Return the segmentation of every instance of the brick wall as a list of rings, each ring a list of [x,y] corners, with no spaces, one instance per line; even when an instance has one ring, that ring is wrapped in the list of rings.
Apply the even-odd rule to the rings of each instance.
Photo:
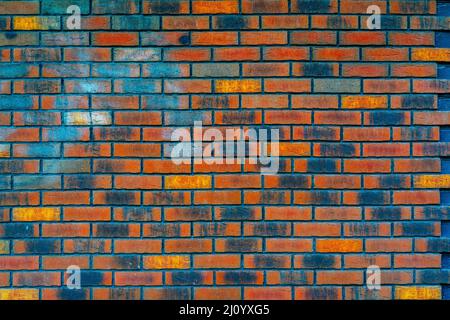
[[[450,123],[448,107],[449,18],[447,5],[431,0],[229,0],[225,1],[151,0],[46,0],[38,1],[0,1],[0,299],[430,299],[448,297],[450,238],[448,189],[450,185],[448,127]],[[196,120],[206,128],[278,128],[280,133],[280,169],[276,175],[261,175],[260,164],[174,164],[170,156],[175,143],[170,134],[177,128],[191,128]],[[366,268],[372,264],[381,267],[381,290],[366,289]],[[81,267],[81,289],[66,288],[66,268],[73,265]],[[78,5],[82,12],[80,30],[67,29],[67,6]],[[381,10],[381,29],[367,29],[367,6],[376,4]]]

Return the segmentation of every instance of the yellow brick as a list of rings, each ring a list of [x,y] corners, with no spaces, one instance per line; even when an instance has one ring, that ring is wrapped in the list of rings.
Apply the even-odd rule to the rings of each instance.
[[[318,239],[316,243],[316,247],[318,252],[362,252],[362,241],[358,239],[358,240],[335,239]]]
[[[8,254],[10,253],[9,246],[9,241],[5,240],[0,240],[0,254]]]
[[[15,17],[14,20],[14,29],[17,30],[40,30],[41,26],[39,17]]]
[[[0,147],[0,158],[6,158],[10,156],[9,147],[9,146],[5,147]]]
[[[0,300],[37,300],[38,298],[38,289],[0,289]]]
[[[446,48],[413,48],[412,51],[412,60],[415,61],[428,61],[445,62],[449,62],[450,60],[450,49]]]
[[[374,109],[379,108],[386,108],[387,106],[387,97],[385,96],[345,96],[342,100],[342,104],[343,108],[353,109],[368,108]]]
[[[36,16],[32,17],[21,16],[19,17],[14,17],[14,30],[42,30],[59,29],[59,21],[54,17],[40,17]]]
[[[414,181],[414,186],[420,188],[450,188],[450,174],[445,174],[441,175],[427,175],[415,176]]]
[[[149,256],[144,258],[144,268],[149,269],[185,269],[190,268],[190,260],[189,256],[176,256],[169,255],[165,256]]]
[[[216,92],[221,93],[244,92],[261,92],[261,84],[259,80],[216,80]]]
[[[441,288],[433,286],[423,287],[403,287],[395,287],[395,299],[418,300],[441,299]]]
[[[60,221],[60,208],[14,208],[13,213],[13,220],[16,221]]]
[[[211,188],[211,176],[188,176],[185,175],[181,176],[165,176],[165,187],[168,189],[204,189]]]

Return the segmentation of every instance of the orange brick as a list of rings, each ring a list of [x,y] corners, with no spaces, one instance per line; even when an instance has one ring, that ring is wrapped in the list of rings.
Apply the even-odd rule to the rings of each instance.
[[[212,181],[211,176],[204,176],[199,175],[195,176],[165,176],[165,188],[170,189],[209,189],[212,185]]]
[[[190,267],[190,260],[189,256],[169,255],[155,256],[147,256],[143,258],[144,268],[147,269],[186,269]]]
[[[56,221],[60,220],[60,208],[13,208],[13,218],[11,218],[15,221]]]
[[[245,287],[244,292],[244,299],[249,300],[286,300],[291,299],[292,291],[291,287],[280,287],[274,288],[266,287],[268,288],[260,287]]]
[[[209,269],[210,268],[216,268],[220,269],[227,268],[239,268],[240,264],[240,260],[241,260],[239,255],[223,254],[215,254],[211,255],[194,255],[194,267],[202,269],[205,268]]]
[[[446,48],[412,48],[411,51],[412,60],[415,61],[429,61],[442,62],[446,62],[450,61],[450,49]]]
[[[350,240],[342,239],[317,239],[316,244],[316,248],[318,252],[361,252],[363,243],[361,239]]]
[[[103,32],[101,33],[93,33],[93,37],[92,40],[93,44],[100,46],[131,46],[138,45],[139,40],[138,33],[128,32]]]
[[[252,92],[261,92],[261,82],[258,80],[216,80],[215,84],[217,93],[236,93],[243,92],[241,93]]]
[[[223,0],[215,1],[217,0],[199,1],[196,0],[192,2],[192,13],[197,14],[235,14],[239,12],[239,4],[237,0]]]

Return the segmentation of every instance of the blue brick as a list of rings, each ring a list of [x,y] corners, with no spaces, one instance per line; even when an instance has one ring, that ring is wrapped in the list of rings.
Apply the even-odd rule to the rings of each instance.
[[[180,10],[180,0],[150,0],[152,1],[147,1],[151,9],[151,13],[154,14],[174,14],[179,12]]]
[[[117,210],[121,210],[123,215],[121,219],[119,220],[128,221],[154,221],[158,219],[155,216],[154,208],[148,207],[124,207],[122,208],[116,208],[115,214],[118,215]]]
[[[441,204],[450,205],[450,191],[441,191],[440,195],[441,197]]]
[[[448,285],[443,285],[442,288],[442,299],[445,300],[450,300],[450,286]]]
[[[140,8],[139,3],[142,1],[138,0],[116,0],[112,1],[108,0],[92,0],[92,12],[96,14],[126,14],[139,12]]]
[[[0,95],[0,110],[11,110],[28,109],[32,109],[33,107],[33,101],[32,97],[28,96],[8,95],[10,96]]]
[[[405,124],[405,113],[403,112],[390,111],[388,112],[373,112],[369,114],[370,124],[375,125],[400,125]]]
[[[439,110],[442,111],[449,111],[450,109],[450,98],[448,98],[440,97],[438,101]]]
[[[18,144],[14,146],[14,152],[17,153],[21,157],[37,157],[41,158],[56,157],[60,157],[60,144],[56,143],[38,143],[36,144],[29,144],[21,145],[23,144]]]
[[[43,160],[43,172],[46,173],[85,173],[90,171],[89,160],[67,159],[63,160],[57,159],[59,160]]]
[[[216,28],[219,29],[228,30],[226,29],[232,30],[230,29],[236,30],[243,29],[247,28],[248,23],[248,19],[249,18],[236,15],[228,15],[224,16],[218,16],[216,21]]]
[[[33,224],[29,223],[4,223],[0,224],[0,236],[3,238],[18,238],[33,237],[34,235],[34,228]]]
[[[441,140],[442,141],[446,141],[450,142],[450,128],[446,127],[448,128],[441,128],[440,136]]]
[[[441,236],[445,237],[449,237],[450,239],[450,221],[442,221],[441,224]]]
[[[253,284],[257,283],[258,277],[256,272],[252,271],[226,271],[224,275],[224,282],[228,284]]]
[[[201,272],[193,271],[174,271],[176,272],[172,272],[172,281],[174,285],[197,285],[202,283],[202,281],[203,277]]]
[[[340,199],[337,193],[333,191],[312,191],[311,194],[311,198],[308,203],[314,204],[327,205],[338,204],[340,200]]]
[[[450,77],[450,66],[448,65],[439,65],[438,68],[438,78],[443,79],[449,79]],[[449,40],[450,42],[450,39]]]
[[[401,104],[402,109],[434,109],[435,107],[435,100],[434,96],[430,95],[406,95],[402,97]]]
[[[450,283],[450,270],[422,270],[418,272],[418,276],[417,277],[419,282],[429,284],[446,284]]]
[[[48,141],[79,141],[84,134],[85,131],[83,129],[77,128],[57,127],[59,128],[52,128],[51,132],[49,132],[48,137]]]
[[[442,257],[442,268],[445,269],[450,269],[450,255],[448,254],[443,254]]]
[[[438,2],[437,9],[437,13],[439,16],[443,16],[448,17],[450,16],[450,3],[445,2],[445,0],[439,0]]]
[[[26,240],[25,245],[26,251],[27,253],[40,254],[59,253],[60,251],[60,241],[58,240],[44,239],[37,239],[35,240]]]
[[[7,30],[8,26],[7,23],[7,19],[9,18],[5,17],[0,17],[0,30]]]
[[[155,16],[116,16],[112,18],[112,29],[117,30],[158,30],[160,27],[160,22],[159,17]]]
[[[331,0],[296,0],[297,2],[297,8],[298,8],[297,12],[302,13],[328,13],[331,6]]]
[[[333,76],[334,69],[332,63],[304,63],[302,69],[305,77],[316,77]]]
[[[385,189],[396,189],[400,188],[400,189],[407,184],[408,177],[407,176],[395,175],[388,175],[384,176],[380,176],[379,180],[380,188]]]
[[[11,185],[11,177],[9,176],[0,176],[0,189],[10,189]]]
[[[450,32],[436,32],[435,35],[435,43],[436,47],[445,48],[449,48],[450,46]]]
[[[332,268],[335,266],[336,256],[331,255],[317,254],[308,254],[303,256],[302,263],[303,267],[306,268],[316,269],[319,268]]]
[[[220,207],[221,214],[221,218],[224,220],[256,220],[255,217],[256,212],[253,208],[249,207],[222,207],[221,209]]]
[[[348,143],[324,143],[320,144],[320,152],[322,156],[331,157],[353,157],[355,156],[356,148],[354,144]]]
[[[129,234],[129,229],[127,224],[117,224],[103,223],[105,224],[99,223],[101,224],[96,224],[96,236],[103,237],[127,237]]]
[[[21,64],[17,64],[13,63],[15,64],[9,64],[7,65],[9,66],[0,68],[0,78],[17,78],[26,77],[30,71],[30,65]]]
[[[384,191],[360,191],[358,194],[358,203],[362,205],[380,205],[385,204],[389,202],[389,195]]]
[[[67,12],[67,8],[72,5],[77,5],[80,9],[82,14],[88,14],[90,10],[90,0],[60,0],[56,1],[52,0],[42,0],[41,3],[42,8],[41,14],[49,14],[66,15],[68,16]]]
[[[402,211],[400,207],[375,207],[373,208],[372,209],[372,220],[400,220],[401,218]]]
[[[309,159],[307,162],[307,172],[312,173],[331,173],[338,172],[338,169],[336,160],[332,159]]]
[[[63,288],[58,290],[58,297],[62,300],[82,300],[86,299],[88,289],[73,289]]]
[[[392,30],[398,29],[402,29],[402,16],[385,15],[381,15],[381,29],[394,29]]]
[[[441,158],[441,173],[446,174],[450,174],[450,160],[448,159],[443,158],[442,160]],[[444,141],[448,141],[450,140],[446,140]]]
[[[151,64],[144,64],[142,69],[145,76],[152,77],[160,78],[163,77],[177,77],[186,76],[183,74],[183,70],[180,64],[172,63],[153,63]]]
[[[183,106],[182,101],[183,103],[182,97],[181,97],[177,95],[148,95],[150,96],[145,96],[143,97],[143,101],[142,108],[145,109],[179,109],[183,108]]]
[[[450,238],[430,238],[432,239],[428,239],[427,251],[431,252],[441,252],[450,253]]]
[[[95,271],[90,271],[82,270],[80,274],[80,282],[81,287],[90,286],[95,286],[102,285],[104,277],[104,273],[103,272]]]
[[[431,236],[435,234],[435,223],[433,222],[402,222],[402,223],[397,224],[401,226],[402,234],[404,236]]]
[[[52,175],[21,175],[14,177],[14,189],[31,189],[35,190],[48,189],[59,189],[61,186],[61,177]]]
[[[150,93],[155,93],[160,91],[161,90],[161,86],[159,82],[160,81],[141,79],[124,79],[126,80],[121,80],[121,88],[120,92],[127,93],[143,93],[141,94]]]
[[[126,64],[125,63],[121,64],[116,63],[112,64],[97,64],[93,65],[92,70],[92,74],[96,77],[113,77],[111,78],[120,77],[135,77],[139,76],[139,69],[138,65]]]
[[[428,206],[423,208],[423,215],[426,219],[431,220],[448,220],[450,216],[450,207],[446,206]]]

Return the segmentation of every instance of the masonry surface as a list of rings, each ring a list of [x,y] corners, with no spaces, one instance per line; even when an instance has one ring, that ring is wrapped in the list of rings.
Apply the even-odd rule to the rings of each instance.
[[[40,1],[0,1],[0,299],[439,299],[448,297],[450,240],[448,192],[450,185],[448,127],[450,123],[448,64],[450,60],[448,4],[422,0],[243,0],[237,1],[46,0]],[[202,121],[204,128],[276,128],[280,130],[280,171],[274,175],[261,175],[259,164],[174,164],[169,156],[174,145],[170,134],[177,128],[192,128],[194,121]],[[366,289],[366,268],[372,264],[381,267],[381,290]],[[72,265],[81,267],[81,289],[68,290],[66,268]],[[381,29],[367,29],[367,6],[376,4],[381,10]],[[76,4],[81,10],[81,30],[67,29],[67,8]]]

